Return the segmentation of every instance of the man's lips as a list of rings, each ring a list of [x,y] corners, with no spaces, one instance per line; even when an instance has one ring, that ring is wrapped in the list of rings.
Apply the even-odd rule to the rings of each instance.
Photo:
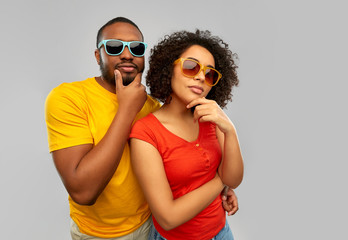
[[[197,94],[201,94],[205,91],[204,90],[202,87],[198,86],[189,86],[190,90],[195,93]]]
[[[123,72],[134,72],[134,70],[137,70],[137,66],[133,64],[120,64],[116,66],[116,70],[117,69]]]

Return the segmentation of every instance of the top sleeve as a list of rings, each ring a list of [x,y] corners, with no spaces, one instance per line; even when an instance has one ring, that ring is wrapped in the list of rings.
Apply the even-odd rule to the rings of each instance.
[[[150,125],[145,121],[149,118],[146,117],[142,119],[135,122],[130,134],[130,138],[135,138],[141,140],[142,140],[151,144],[156,148],[158,148],[158,143],[153,129],[149,127]]]
[[[84,101],[80,94],[72,89],[66,88],[56,88],[51,91],[46,100],[45,105],[45,117],[47,128],[49,148],[49,152],[73,146],[93,143],[93,138],[90,131],[87,114],[87,105],[83,103]]]

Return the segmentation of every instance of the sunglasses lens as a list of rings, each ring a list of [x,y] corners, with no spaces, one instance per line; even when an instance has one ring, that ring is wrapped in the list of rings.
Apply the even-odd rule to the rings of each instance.
[[[106,51],[110,54],[117,55],[121,53],[123,49],[123,43],[119,41],[108,41],[106,44]]]
[[[138,56],[143,56],[145,53],[146,48],[144,43],[140,42],[131,42],[130,45],[130,50],[133,55]]]
[[[205,73],[205,80],[208,84],[209,85],[214,85],[217,81],[219,76],[217,72],[215,70],[211,69],[207,69]]]
[[[184,60],[182,64],[182,72],[186,75],[192,77],[196,76],[201,69],[201,67],[197,62],[190,60]],[[212,86],[215,85],[219,78],[219,74],[216,70],[211,68],[207,68],[205,72],[205,80],[207,83],[207,84]]]
[[[199,72],[200,68],[199,64],[193,61],[189,60],[185,60],[184,62],[183,60],[182,66],[182,70],[184,74],[188,76],[192,76],[192,77],[196,75]]]

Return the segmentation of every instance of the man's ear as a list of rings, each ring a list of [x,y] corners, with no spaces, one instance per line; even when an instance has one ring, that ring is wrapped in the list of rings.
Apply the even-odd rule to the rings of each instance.
[[[99,66],[100,64],[100,51],[101,50],[97,49],[95,51],[95,57],[98,64]]]

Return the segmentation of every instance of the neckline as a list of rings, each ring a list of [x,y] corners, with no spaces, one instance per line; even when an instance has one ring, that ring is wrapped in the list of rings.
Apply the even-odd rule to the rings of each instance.
[[[148,115],[155,119],[155,121],[159,124],[161,128],[165,130],[166,132],[175,137],[186,143],[195,144],[198,142],[199,142],[201,135],[201,124],[202,123],[198,122],[199,126],[199,130],[197,138],[193,141],[189,141],[175,134],[166,128],[153,113],[151,113]]]
[[[109,91],[99,84],[96,78],[97,77],[93,77],[92,79],[92,83],[98,87],[96,88],[98,88],[106,94],[113,98],[116,98],[117,100],[117,96],[116,94]]]

